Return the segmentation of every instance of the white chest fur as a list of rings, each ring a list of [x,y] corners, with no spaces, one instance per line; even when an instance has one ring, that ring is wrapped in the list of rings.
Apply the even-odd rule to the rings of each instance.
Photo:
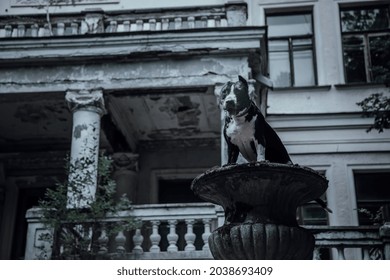
[[[226,134],[229,138],[231,142],[239,148],[240,152],[247,161],[256,161],[264,160],[264,147],[258,143],[257,139],[255,139],[255,123],[258,116],[254,116],[250,122],[245,120],[245,117],[232,117],[232,118],[226,130]]]

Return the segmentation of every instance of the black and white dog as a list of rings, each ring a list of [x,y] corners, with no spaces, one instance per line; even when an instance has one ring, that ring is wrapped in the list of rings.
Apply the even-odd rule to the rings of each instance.
[[[228,146],[228,164],[233,164],[237,162],[239,153],[249,162],[263,161],[266,160],[277,163],[286,164],[292,164],[290,157],[284,145],[276,133],[266,121],[260,110],[250,98],[247,81],[243,77],[239,76],[239,80],[234,83],[230,81],[223,86],[221,90],[221,94],[220,103],[223,109],[226,113],[224,129],[223,133]],[[316,202],[329,212],[332,212],[321,199],[316,199]]]
[[[276,133],[266,121],[260,110],[250,98],[248,91],[248,85],[246,81],[243,77],[239,76],[239,80],[235,83],[231,82],[226,83],[221,90],[221,105],[226,114],[224,130],[224,135],[228,148],[228,164],[236,163],[239,153],[249,162],[261,161],[266,160],[277,163],[288,164],[292,163],[285,147]]]

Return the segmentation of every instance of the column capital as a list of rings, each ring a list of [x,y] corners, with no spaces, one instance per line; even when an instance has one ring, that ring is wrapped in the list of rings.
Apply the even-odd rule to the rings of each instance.
[[[139,156],[138,154],[130,153],[116,153],[112,155],[113,163],[115,171],[133,171],[137,172],[138,170],[138,162]]]
[[[67,89],[65,98],[68,104],[69,109],[73,112],[78,110],[82,110],[91,111],[95,112],[102,116],[102,115],[106,113],[104,102],[103,93],[103,89],[85,89],[79,90]]]

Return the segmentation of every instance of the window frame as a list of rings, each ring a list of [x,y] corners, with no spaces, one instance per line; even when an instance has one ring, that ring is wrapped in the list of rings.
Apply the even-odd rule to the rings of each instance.
[[[356,175],[363,174],[377,175],[378,174],[389,174],[390,170],[385,168],[386,169],[354,169],[352,170],[353,174],[353,180],[354,188],[356,203],[356,209],[368,209],[371,207],[379,207],[379,208],[384,205],[390,203],[390,200],[386,199],[378,199],[374,200],[370,199],[359,199],[358,197],[357,180]],[[368,217],[364,218],[361,221],[359,213],[357,213],[358,224],[363,225],[367,224]],[[369,224],[375,222],[371,220]],[[368,205],[369,206],[364,206],[364,205]],[[377,213],[373,213],[371,214],[375,214]],[[360,206],[358,205],[361,204]]]
[[[344,80],[345,84],[377,83],[374,79],[372,68],[372,64],[370,46],[369,41],[370,37],[386,36],[390,36],[390,5],[382,3],[379,3],[375,5],[372,4],[368,5],[360,5],[358,6],[354,5],[350,6],[340,5],[338,13],[339,17],[340,32],[341,38],[341,50],[342,54],[343,66]],[[343,31],[343,22],[341,16],[342,11],[355,10],[360,10],[379,9],[381,8],[388,8],[389,23],[389,27],[386,29],[371,30],[353,31]],[[348,82],[347,77],[346,58],[344,54],[345,50],[344,39],[347,37],[361,37],[363,40],[363,46],[364,62],[366,81]]]
[[[265,11],[265,23],[268,27],[268,17],[279,16],[286,16],[303,15],[310,14],[311,18],[312,34],[310,35],[301,35],[279,36],[269,36],[268,32],[268,41],[278,41],[287,40],[288,44],[288,48],[290,77],[290,86],[280,86],[282,87],[275,86],[275,88],[285,88],[308,87],[313,87],[318,86],[318,77],[317,68],[316,49],[315,32],[314,19],[314,12],[311,6],[310,9],[306,9],[293,11]],[[311,46],[310,50],[312,51],[313,75],[314,79],[314,84],[310,85],[295,85],[296,77],[294,67],[294,54],[293,41],[300,39],[311,39]],[[271,53],[268,42],[267,49],[269,58]],[[270,59],[269,64],[270,66]]]

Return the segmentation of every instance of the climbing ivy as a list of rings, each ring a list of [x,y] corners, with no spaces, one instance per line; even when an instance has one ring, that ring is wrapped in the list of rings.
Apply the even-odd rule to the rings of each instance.
[[[77,170],[83,170],[83,176],[78,180],[72,179],[57,183],[55,187],[47,190],[44,198],[38,202],[42,212],[42,222],[51,230],[51,234],[44,234],[40,237],[42,241],[52,242],[52,247],[51,259],[85,259],[110,258],[106,251],[102,251],[99,242],[99,237],[112,235],[124,230],[130,230],[136,228],[137,224],[136,220],[131,217],[125,220],[119,217],[113,222],[107,222],[106,216],[115,217],[119,211],[130,210],[132,207],[131,202],[123,195],[119,200],[115,198],[116,188],[116,184],[112,177],[112,158],[105,156],[100,156],[98,161],[97,184],[97,188],[95,198],[91,201],[90,197],[79,188],[84,184],[88,184],[95,173],[90,171],[90,159],[86,158],[80,158],[77,163],[77,168],[70,163],[69,159],[66,160],[68,166],[66,168],[68,174]],[[77,203],[83,200],[90,201],[85,207],[79,208],[69,208],[69,191],[77,198],[75,205],[86,205]]]

